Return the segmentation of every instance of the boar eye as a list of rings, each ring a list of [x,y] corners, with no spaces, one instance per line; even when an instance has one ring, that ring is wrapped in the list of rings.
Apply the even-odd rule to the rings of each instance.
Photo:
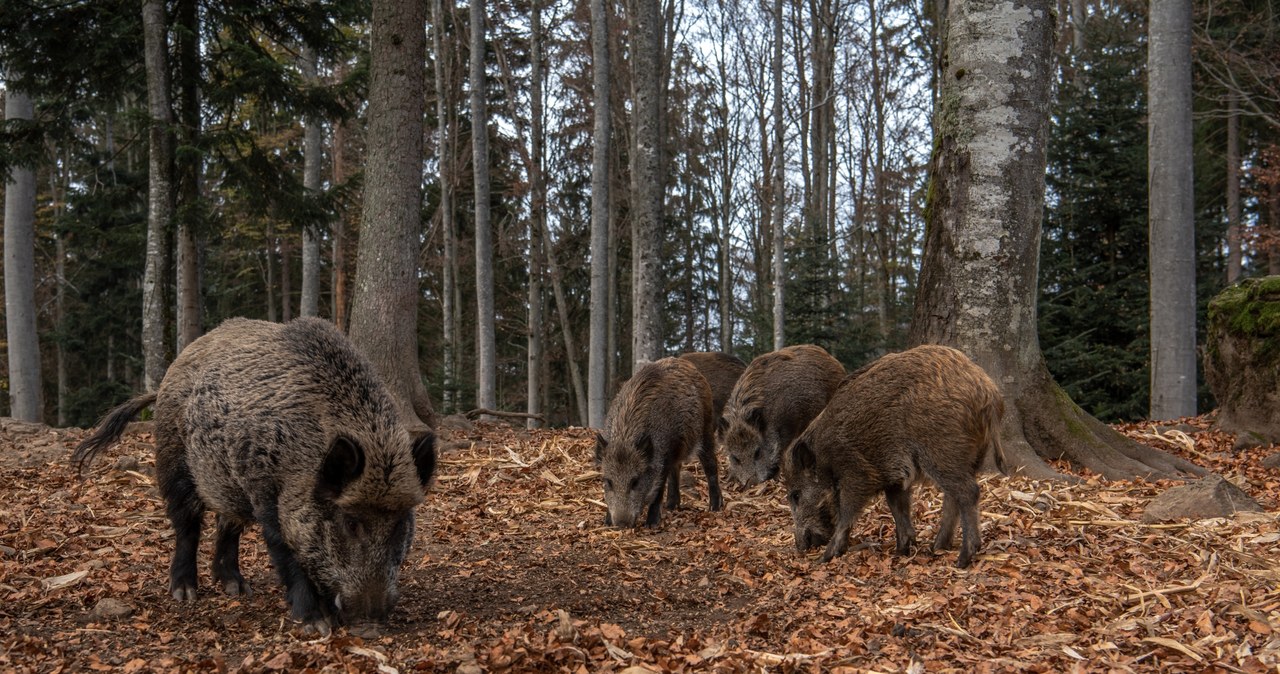
[[[761,448],[757,447],[754,454],[754,458],[758,460],[761,456]]]
[[[346,532],[349,537],[356,538],[362,538],[365,532],[365,528],[361,521],[355,518],[347,518],[345,524]]]
[[[605,478],[604,481],[604,487],[606,491],[610,491],[614,488],[611,479]]]
[[[638,487],[639,483],[639,477],[634,477],[630,482],[629,491],[634,491]]]
[[[799,490],[791,490],[788,496],[790,502],[794,505],[798,505],[800,498],[800,494]]]

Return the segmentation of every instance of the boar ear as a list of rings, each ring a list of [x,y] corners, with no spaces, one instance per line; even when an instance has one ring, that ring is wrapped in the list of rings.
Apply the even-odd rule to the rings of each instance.
[[[362,474],[365,466],[365,456],[363,448],[354,440],[340,435],[335,438],[321,467],[316,489],[320,496],[330,499],[337,498],[345,488]]]
[[[603,455],[608,445],[608,442],[601,432],[597,431],[595,434],[594,457],[595,463],[598,467],[602,463]]]
[[[415,440],[411,451],[420,482],[424,489],[429,485],[434,474],[436,465],[435,435],[432,431],[428,430]]]
[[[765,423],[763,411],[762,409],[757,407],[748,411],[745,416],[745,420],[758,431],[763,433],[765,429]]]
[[[789,451],[790,461],[794,470],[807,470],[813,467],[816,463],[816,458],[812,451],[808,446],[806,441],[799,439],[791,447]]]
[[[653,457],[655,453],[654,443],[651,437],[647,432],[640,437],[636,443],[637,450],[645,457]]]

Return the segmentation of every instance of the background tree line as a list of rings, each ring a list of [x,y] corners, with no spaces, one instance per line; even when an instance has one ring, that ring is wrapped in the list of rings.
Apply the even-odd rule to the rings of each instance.
[[[430,396],[443,413],[480,407],[541,413],[551,424],[587,423],[591,386],[617,387],[636,359],[688,350],[726,350],[748,359],[782,342],[822,344],[850,367],[907,342],[922,261],[941,50],[937,5],[889,0],[587,2],[544,0],[466,4],[434,0],[426,18],[421,221],[417,345]],[[192,338],[230,315],[280,320],[311,313],[349,324],[362,199],[375,187],[362,179],[368,145],[370,4],[338,1],[227,3],[199,0],[142,3],[162,11],[149,39],[139,2],[53,3],[3,0],[0,33],[6,102],[31,100],[30,122],[7,112],[0,161],[12,180],[29,171],[35,191],[33,283],[44,418],[61,424],[90,425],[102,410],[147,385],[146,349],[159,350],[163,363]],[[1143,418],[1150,398],[1145,3],[1065,0],[1059,5],[1053,110],[1040,269],[1039,333],[1050,372],[1077,403],[1105,420]],[[1277,20],[1266,2],[1197,0],[1194,27],[1196,279],[1200,304],[1231,278],[1277,271],[1280,204]],[[599,73],[605,76],[612,143],[596,143]],[[148,293],[158,296],[159,332],[146,333],[141,308]],[[168,142],[159,170],[171,176],[157,201],[152,151]],[[171,209],[149,243],[147,225],[157,203]],[[593,160],[609,206],[594,212]],[[657,192],[636,189],[636,171],[656,176]],[[651,320],[656,341],[636,340],[639,319]],[[657,301],[636,314],[638,283]],[[158,89],[148,47],[168,80]],[[15,263],[6,238],[6,290]],[[593,296],[604,308],[591,323]]]

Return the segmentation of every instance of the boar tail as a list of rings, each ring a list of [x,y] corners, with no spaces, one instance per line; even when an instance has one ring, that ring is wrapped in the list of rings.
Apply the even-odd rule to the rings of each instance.
[[[114,444],[120,437],[131,420],[141,411],[155,402],[157,395],[154,391],[137,396],[109,412],[99,423],[96,431],[77,446],[72,455],[72,461],[75,465],[78,473],[82,473],[102,451]]]
[[[1004,410],[1003,400],[997,395],[995,404],[988,407],[986,416],[987,440],[994,464],[999,472],[1004,475],[1010,475],[1001,439],[1002,431],[1002,422]]]

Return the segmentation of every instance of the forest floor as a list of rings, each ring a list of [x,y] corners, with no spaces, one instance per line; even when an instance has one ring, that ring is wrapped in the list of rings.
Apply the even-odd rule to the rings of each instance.
[[[1280,662],[1280,474],[1259,465],[1276,447],[1231,452],[1233,437],[1209,430],[1155,436],[1150,425],[1127,425],[1120,430],[1208,467],[1245,489],[1269,511],[1196,522],[1145,524],[1138,519],[1150,499],[1176,482],[1106,482],[1091,476],[1076,484],[987,475],[982,481],[983,550],[971,569],[954,569],[955,553],[894,557],[891,518],[881,500],[856,525],[854,549],[827,565],[795,552],[783,488],[775,483],[748,491],[727,487],[725,511],[709,513],[703,476],[687,477],[683,509],[666,514],[658,530],[608,530],[587,430],[524,431],[497,424],[455,433],[439,464],[438,481],[419,514],[417,537],[401,578],[402,600],[382,636],[363,639],[340,629],[327,639],[308,640],[291,623],[260,537],[251,530],[242,549],[244,574],[256,592],[247,598],[216,593],[207,572],[212,535],[205,535],[200,552],[201,595],[195,603],[177,604],[167,593],[167,572],[172,534],[153,484],[152,436],[146,424],[138,424],[81,479],[68,466],[68,452],[85,433],[6,422],[0,429],[0,671],[459,671],[627,671],[825,671],[852,672],[1117,671],[1278,672]],[[929,486],[916,489],[915,514],[921,542],[931,539],[941,506],[937,490]],[[1210,419],[1183,420],[1207,430]]]

